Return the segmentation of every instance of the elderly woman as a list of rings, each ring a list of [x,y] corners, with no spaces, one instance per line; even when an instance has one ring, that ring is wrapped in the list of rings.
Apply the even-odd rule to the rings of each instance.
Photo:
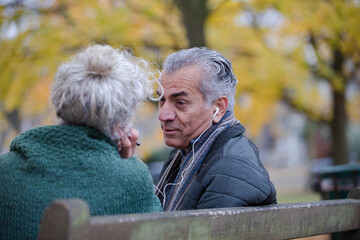
[[[35,239],[43,212],[48,204],[55,199],[74,198],[81,198],[89,204],[92,215],[136,213],[161,211],[160,203],[154,192],[151,176],[145,164],[133,157],[126,159],[120,157],[116,143],[120,142],[123,157],[131,156],[139,133],[133,130],[129,133],[127,127],[136,106],[152,94],[152,73],[144,60],[137,59],[127,52],[113,49],[109,46],[95,45],[76,55],[71,61],[60,66],[55,76],[51,98],[57,114],[62,121],[61,125],[39,127],[25,132],[16,137],[11,144],[9,152],[0,156],[0,239]]]

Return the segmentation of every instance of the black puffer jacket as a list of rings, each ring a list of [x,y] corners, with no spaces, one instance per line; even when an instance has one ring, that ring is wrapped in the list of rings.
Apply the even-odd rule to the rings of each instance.
[[[196,176],[191,185],[184,198],[181,210],[195,209],[216,208],[246,206],[254,206],[272,204],[276,204],[276,191],[271,181],[267,172],[260,161],[257,147],[248,139],[243,135],[245,128],[241,125],[236,125],[229,128],[217,137],[198,171]],[[163,170],[166,169],[170,159],[165,164]]]

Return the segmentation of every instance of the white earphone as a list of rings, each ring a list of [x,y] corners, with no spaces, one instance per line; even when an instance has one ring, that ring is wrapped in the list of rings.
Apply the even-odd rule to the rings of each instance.
[[[220,108],[216,107],[216,110],[212,118],[212,119],[215,118],[216,114],[218,113],[219,109]]]

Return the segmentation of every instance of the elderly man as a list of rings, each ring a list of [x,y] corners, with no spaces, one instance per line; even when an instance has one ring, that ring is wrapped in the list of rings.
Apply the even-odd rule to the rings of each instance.
[[[175,148],[170,155],[162,170],[156,193],[162,202],[164,211],[229,207],[263,205],[276,203],[276,192],[267,172],[260,161],[257,147],[248,139],[244,136],[245,128],[234,116],[233,112],[235,103],[234,97],[237,81],[232,69],[231,62],[216,51],[205,48],[193,48],[179,51],[168,56],[163,65],[158,92],[161,97],[158,115],[166,144]]]

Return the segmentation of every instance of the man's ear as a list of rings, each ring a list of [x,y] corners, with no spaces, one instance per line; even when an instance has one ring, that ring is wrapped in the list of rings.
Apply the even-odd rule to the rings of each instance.
[[[228,100],[226,96],[222,96],[216,100],[213,105],[213,106],[215,110],[217,106],[219,109],[219,110],[213,119],[213,123],[217,123],[221,120],[225,113],[228,107]]]

